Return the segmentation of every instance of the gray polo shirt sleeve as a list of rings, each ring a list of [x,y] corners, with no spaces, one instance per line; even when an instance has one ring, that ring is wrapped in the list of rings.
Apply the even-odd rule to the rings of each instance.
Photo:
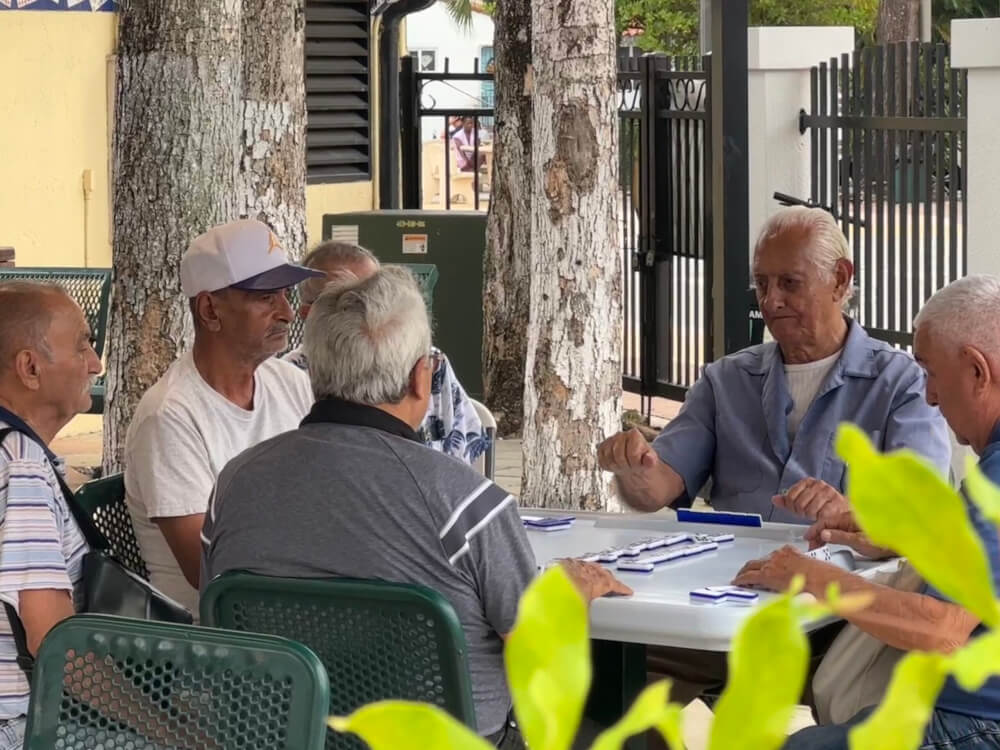
[[[440,536],[443,549],[451,564],[474,580],[486,619],[497,633],[503,635],[511,631],[516,620],[518,601],[538,570],[514,497],[489,480],[484,480],[463,497],[441,530]]]
[[[652,445],[659,457],[683,478],[688,499],[693,498],[707,481],[713,465],[716,447],[716,402],[713,385],[706,373],[688,391],[684,404],[677,417],[670,421]]]

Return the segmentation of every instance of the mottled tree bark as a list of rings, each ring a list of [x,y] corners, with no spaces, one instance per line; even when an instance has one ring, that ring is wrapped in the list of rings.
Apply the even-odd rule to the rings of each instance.
[[[533,3],[533,226],[525,404],[523,502],[527,505],[567,508],[617,510],[608,478],[596,465],[596,444],[621,428],[621,276],[615,206],[618,181],[618,126],[615,59],[614,4],[611,0],[559,0]]]
[[[119,471],[126,430],[137,402],[187,344],[191,327],[187,304],[180,293],[179,259],[194,235],[236,216],[238,147],[242,118],[240,87],[240,0],[123,0],[120,11],[114,151],[113,298],[107,347],[108,386],[104,424],[104,472]]]
[[[256,218],[269,225],[292,257],[301,257],[306,245],[306,223],[305,200],[306,176],[305,150],[306,118],[304,72],[305,0],[242,0],[242,29],[243,113],[240,163],[239,214],[241,218]]]
[[[494,172],[489,214],[484,283],[483,373],[485,401],[497,418],[499,435],[508,436],[521,431],[524,412],[524,392],[530,276],[532,171],[531,0],[499,0],[495,10],[494,65],[495,87],[495,117]]]

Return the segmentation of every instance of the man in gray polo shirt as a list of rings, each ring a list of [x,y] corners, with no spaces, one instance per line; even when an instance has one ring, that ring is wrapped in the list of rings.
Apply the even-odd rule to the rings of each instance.
[[[202,584],[231,569],[285,577],[354,577],[420,583],[441,592],[453,605],[465,631],[478,730],[499,748],[523,748],[519,733],[508,719],[511,706],[502,663],[503,638],[514,626],[519,598],[538,570],[513,497],[464,463],[424,446],[416,432],[426,413],[434,366],[427,312],[415,278],[400,267],[386,266],[364,281],[345,281],[323,293],[314,304],[303,335],[316,402],[300,428],[259,444],[234,458],[219,475],[204,525]],[[586,597],[632,592],[599,566],[575,562],[566,568]]]

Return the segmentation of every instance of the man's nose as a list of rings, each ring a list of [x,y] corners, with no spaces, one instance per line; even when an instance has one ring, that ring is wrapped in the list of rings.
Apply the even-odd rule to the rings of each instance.
[[[101,360],[96,353],[96,351],[91,348],[89,354],[88,373],[94,375],[100,375],[103,371],[103,366]]]
[[[278,318],[290,323],[294,315],[288,296],[287,290],[283,290],[278,296],[277,310]]]

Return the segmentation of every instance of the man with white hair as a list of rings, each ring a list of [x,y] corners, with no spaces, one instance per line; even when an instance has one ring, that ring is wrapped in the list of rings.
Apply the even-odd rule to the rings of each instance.
[[[601,466],[614,473],[620,495],[631,506],[643,512],[688,505],[711,478],[710,504],[717,510],[760,514],[764,521],[805,524],[814,519],[833,517],[846,510],[845,466],[832,447],[837,426],[846,421],[861,427],[881,450],[909,448],[924,456],[944,474],[949,470],[951,447],[946,425],[937,408],[924,402],[924,374],[910,355],[872,338],[843,312],[852,293],[853,267],[847,241],[829,212],[797,206],[780,210],[768,219],[758,237],[753,256],[753,279],[760,310],[775,341],[745,349],[709,364],[690,391],[680,412],[650,446],[637,430],[615,435],[598,447]],[[647,653],[650,672],[673,679],[672,698],[683,704],[724,683],[727,669],[723,653],[651,646]],[[813,654],[823,653],[836,631],[832,627],[812,635]]]
[[[432,388],[427,411],[419,432],[429,446],[461,460],[473,463],[487,450],[489,440],[474,406],[444,353],[435,349]],[[298,314],[303,320],[307,319],[313,303],[319,296],[328,281],[353,277],[364,281],[380,268],[380,262],[369,250],[353,243],[330,240],[317,246],[306,255],[302,262],[303,266],[325,273],[323,277],[307,279],[299,287],[301,304]],[[308,370],[308,358],[301,346],[284,355],[285,359],[304,370]]]
[[[1000,485],[1000,279],[989,276],[972,276],[956,281],[930,298],[915,320],[915,355],[926,372],[926,401],[939,408],[961,444],[969,445],[980,456],[979,469],[993,482]],[[872,605],[847,616],[850,626],[837,638],[859,643],[858,636],[863,633],[882,645],[882,652],[839,649],[835,640],[830,654],[853,654],[870,664],[912,650],[951,653],[985,631],[976,617],[913,575],[896,578],[909,584],[893,588],[872,583],[825,563],[809,558],[794,548],[786,546],[765,559],[749,562],[735,579],[735,583],[784,591],[797,573],[805,578],[805,590],[822,599],[830,583],[837,582],[844,593],[866,592],[872,595]],[[970,694],[950,678],[940,694],[920,748],[924,750],[952,750],[956,748],[1000,748],[1000,678],[991,678],[980,690]],[[847,699],[840,702],[857,712],[838,717],[837,702],[819,712],[822,725],[801,730],[788,740],[784,750],[847,750],[849,729],[868,718],[881,697],[885,682],[863,690],[859,679],[857,685],[840,686]],[[805,535],[813,545],[832,543],[849,545],[868,558],[892,557],[892,551],[875,548],[864,536],[849,512],[817,522]],[[1000,548],[996,529],[969,504],[970,517],[982,541],[992,567],[994,588],[1000,592]]]
[[[762,316],[775,341],[742,350],[706,366],[703,375],[689,391],[683,408],[650,446],[636,429],[612,437],[598,447],[601,466],[615,474],[619,493],[628,504],[642,512],[689,504],[710,477],[712,481],[709,501],[716,510],[758,513],[767,521],[798,523],[835,515],[847,509],[844,488],[845,467],[831,448],[836,427],[845,420],[860,426],[882,451],[907,447],[926,457],[943,472],[949,471],[950,441],[940,412],[923,400],[924,375],[909,354],[872,338],[843,312],[852,292],[853,267],[847,242],[829,212],[794,206],[775,213],[765,224],[754,247],[753,280]]]
[[[363,281],[334,283],[315,302],[305,326],[304,344],[316,403],[299,428],[252,447],[229,463],[219,477],[203,529],[203,584],[226,571],[244,570],[263,575],[310,578],[337,577],[368,578],[423,584],[440,592],[452,603],[465,632],[477,727],[494,745],[513,750],[524,745],[510,718],[511,702],[502,667],[503,638],[515,624],[518,600],[538,569],[512,496],[470,467],[424,445],[415,432],[426,412],[433,366],[430,328],[425,304],[415,279],[401,267],[385,266]],[[632,592],[598,565],[567,560],[566,569],[586,597]]]
[[[199,536],[212,487],[223,466],[243,449],[297,426],[312,402],[308,378],[295,367],[273,356],[287,348],[287,334],[293,313],[284,290],[318,273],[290,263],[278,240],[265,224],[255,220],[240,220],[218,226],[194,239],[181,260],[181,285],[194,317],[195,345],[175,362],[139,402],[126,436],[125,457],[126,497],[138,541],[154,585],[198,616]]]

